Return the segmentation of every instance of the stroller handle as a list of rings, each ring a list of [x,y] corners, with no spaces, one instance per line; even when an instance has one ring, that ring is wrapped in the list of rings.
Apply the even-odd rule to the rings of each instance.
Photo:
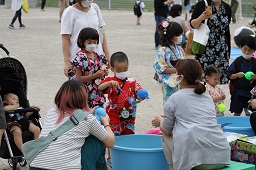
[[[35,112],[33,113],[38,112],[38,110],[34,108],[22,108],[24,109],[19,109],[7,111],[5,111],[7,114],[20,113]]]
[[[2,45],[4,44],[0,44],[0,48],[4,50],[8,56],[10,55],[9,51]]]

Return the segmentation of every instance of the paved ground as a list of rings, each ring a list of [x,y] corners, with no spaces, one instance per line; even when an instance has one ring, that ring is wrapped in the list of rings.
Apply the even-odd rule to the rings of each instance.
[[[41,12],[39,8],[31,9],[28,14],[22,13],[23,24],[27,27],[24,29],[19,29],[17,20],[14,26],[14,30],[7,29],[14,14],[10,9],[0,9],[0,41],[10,52],[14,56],[23,64],[27,72],[28,84],[28,97],[31,105],[36,105],[41,107],[42,122],[45,114],[49,108],[53,106],[54,97],[61,84],[67,79],[63,74],[63,62],[61,48],[60,24],[58,21],[58,8],[46,8],[46,12]],[[154,72],[152,65],[155,53],[154,48],[154,32],[155,28],[153,12],[144,12],[140,26],[135,25],[136,19],[132,11],[113,11],[103,10],[102,13],[104,19],[107,24],[106,28],[106,32],[108,39],[109,49],[111,54],[117,51],[123,51],[128,55],[130,62],[129,72],[132,77],[136,78],[139,83],[149,92],[150,99],[145,101],[138,106],[136,128],[136,133],[142,133],[151,128],[151,120],[157,115],[163,113],[162,108],[162,94],[159,85],[152,79]],[[231,24],[231,33],[233,34],[234,30],[239,27],[247,24],[253,18],[244,18],[243,20],[239,20],[237,24]],[[0,170],[6,169],[7,170],[11,169],[8,165],[6,160],[0,158]],[[228,107],[230,97],[228,91],[228,85],[223,86],[227,96],[225,102]],[[5,56],[4,52],[0,50],[0,55]],[[227,111],[226,115],[231,115]],[[28,169],[25,167],[23,170]]]

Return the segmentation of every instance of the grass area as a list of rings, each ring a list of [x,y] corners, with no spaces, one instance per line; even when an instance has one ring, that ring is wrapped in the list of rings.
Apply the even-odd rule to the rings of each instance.
[[[111,9],[114,10],[133,10],[133,6],[135,2],[135,0],[95,0],[93,1],[99,5],[101,9],[109,9],[109,2],[111,2]],[[242,12],[244,17],[254,17],[254,15],[256,12],[256,11],[254,11],[252,7],[252,3],[256,1],[254,0],[241,0],[242,2]],[[143,0],[143,1],[145,4],[145,11],[154,11],[154,0]],[[59,1],[57,0],[46,0],[46,6],[54,7],[58,7],[59,5]],[[41,0],[38,0],[37,2],[38,6],[40,6]],[[191,0],[192,3],[194,3],[197,1],[195,0]],[[225,2],[228,0],[224,0]]]

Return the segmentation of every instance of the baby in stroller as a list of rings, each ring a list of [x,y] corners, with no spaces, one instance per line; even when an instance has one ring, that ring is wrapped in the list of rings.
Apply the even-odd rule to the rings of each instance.
[[[22,131],[28,131],[34,134],[34,139],[36,139],[39,137],[40,133],[40,128],[28,120],[29,116],[30,116],[34,113],[32,112],[23,113],[13,112],[15,113],[11,113],[7,114],[6,118],[7,122],[7,127],[9,130],[13,135],[16,146],[21,150],[21,147],[23,143],[22,136]],[[12,93],[7,93],[3,96],[4,110],[6,112],[11,111],[19,109],[22,109],[22,107],[20,107],[19,100],[18,96],[16,94]],[[35,106],[31,106],[31,108],[36,108],[34,109],[40,110],[39,108]]]

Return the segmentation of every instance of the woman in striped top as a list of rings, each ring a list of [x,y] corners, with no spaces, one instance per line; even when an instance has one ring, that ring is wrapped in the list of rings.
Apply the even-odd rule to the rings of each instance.
[[[103,123],[103,127],[92,114],[89,114],[86,120],[81,121],[77,126],[64,133],[55,140],[49,144],[47,148],[37,155],[30,165],[30,170],[39,170],[43,169],[52,170],[76,170],[80,169],[87,170],[91,170],[100,167],[101,170],[107,170],[105,159],[105,147],[110,148],[114,146],[114,136],[109,124],[109,116],[101,117]],[[42,126],[42,130],[40,136],[46,136],[72,116],[74,111],[77,109],[82,109],[86,111],[90,111],[87,100],[88,96],[87,92],[82,82],[78,81],[69,80],[62,85],[55,97],[55,107],[51,108],[45,116],[45,120]],[[81,155],[81,147],[83,151]]]

